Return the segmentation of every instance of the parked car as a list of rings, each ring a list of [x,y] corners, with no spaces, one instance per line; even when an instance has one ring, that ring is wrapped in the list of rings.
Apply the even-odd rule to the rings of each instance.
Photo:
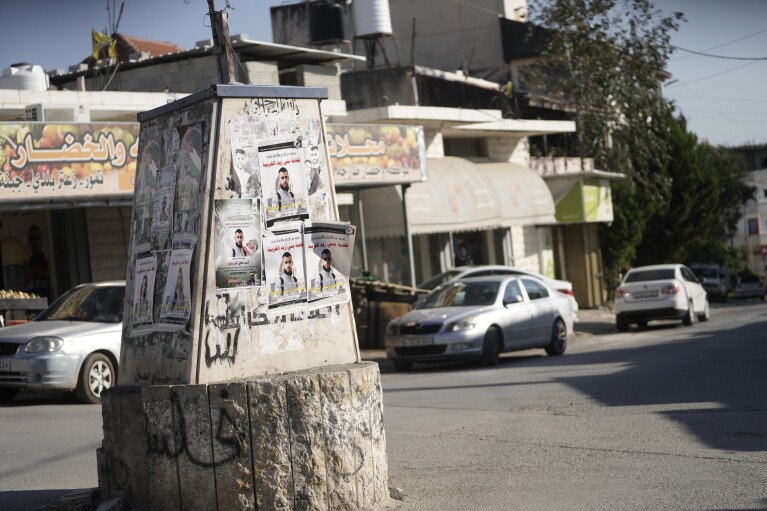
[[[570,297],[574,313],[574,321],[577,321],[578,304],[574,296],[572,283],[568,281],[553,279],[538,273],[510,266],[496,265],[483,265],[479,266],[459,266],[436,275],[417,285],[418,289],[432,290],[441,284],[463,278],[496,275],[513,275],[530,276],[539,279],[549,287],[560,292]],[[420,301],[416,306],[420,306]]]
[[[630,323],[636,323],[639,328],[645,328],[650,320],[668,320],[681,319],[685,326],[692,325],[696,317],[701,321],[707,321],[710,316],[709,303],[706,291],[698,279],[688,267],[680,264],[666,264],[640,267],[629,270],[615,293],[616,326],[619,332],[628,331]]]
[[[125,281],[83,284],[74,287],[55,301],[31,322],[0,329],[0,403],[12,400],[21,389],[36,391],[49,390],[72,390],[80,401],[87,403],[100,403],[102,391],[116,385],[121,341]]]
[[[443,284],[427,296],[421,307],[391,321],[387,326],[385,341],[387,355],[398,371],[410,370],[414,362],[431,362],[472,359],[479,360],[485,367],[499,364],[499,353],[534,348],[544,348],[549,355],[562,355],[566,349],[568,334],[573,331],[573,314],[570,301],[566,296],[548,287],[538,279],[526,276],[487,276],[461,279]]]
[[[728,295],[732,288],[730,272],[726,267],[718,264],[712,264],[694,263],[689,267],[699,280],[706,290],[710,300],[718,300],[723,302],[727,301]]]
[[[760,278],[760,277],[752,273],[744,273],[739,274],[737,283],[735,287],[734,294],[734,298],[757,298],[765,301],[766,292],[764,283]]]

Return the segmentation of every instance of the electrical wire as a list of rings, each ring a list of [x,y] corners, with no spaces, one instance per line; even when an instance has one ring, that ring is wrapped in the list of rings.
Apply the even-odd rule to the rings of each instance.
[[[754,61],[762,61],[767,60],[767,57],[741,57],[725,56],[706,53],[687,49],[677,46],[672,45],[672,48],[690,53],[696,55],[714,58],[724,59],[731,60]]]

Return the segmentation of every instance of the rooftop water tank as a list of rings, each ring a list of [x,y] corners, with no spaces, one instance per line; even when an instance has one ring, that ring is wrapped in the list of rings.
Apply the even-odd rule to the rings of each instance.
[[[310,43],[317,44],[333,43],[345,40],[344,19],[342,7],[334,2],[324,0],[309,3],[309,31]]]
[[[369,39],[374,39],[383,36],[392,35],[393,31],[392,29],[391,18],[388,0],[354,0],[353,7],[353,14],[355,33],[356,38]]]
[[[13,89],[36,90],[43,91],[48,89],[49,85],[49,79],[42,66],[25,63],[16,63],[4,69],[0,78],[0,89]]]

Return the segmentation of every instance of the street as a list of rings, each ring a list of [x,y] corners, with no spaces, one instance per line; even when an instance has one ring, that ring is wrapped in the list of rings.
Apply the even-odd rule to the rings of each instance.
[[[485,368],[469,365],[416,366],[412,373],[396,373],[380,352],[366,352],[364,357],[381,363],[390,486],[405,494],[399,510],[576,510],[665,509],[696,510],[767,510],[767,307],[762,301],[712,304],[711,321],[684,328],[678,323],[654,323],[646,330],[616,334],[610,313],[584,310],[566,355],[548,358],[541,349],[503,355],[499,367]],[[0,408],[3,433],[0,443],[0,509],[7,511],[36,509],[61,497],[66,491],[97,486],[95,451],[102,441],[100,407],[81,405],[68,396],[23,396]]]

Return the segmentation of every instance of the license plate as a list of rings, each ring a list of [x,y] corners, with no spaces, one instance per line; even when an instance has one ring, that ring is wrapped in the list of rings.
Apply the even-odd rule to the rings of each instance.
[[[632,294],[636,298],[644,298],[655,297],[659,296],[657,291],[639,291]]]
[[[11,369],[11,364],[10,360],[0,360],[0,371],[10,371]]]
[[[424,346],[428,346],[433,344],[433,337],[415,337],[413,338],[409,338],[403,339],[403,346],[407,347]]]

